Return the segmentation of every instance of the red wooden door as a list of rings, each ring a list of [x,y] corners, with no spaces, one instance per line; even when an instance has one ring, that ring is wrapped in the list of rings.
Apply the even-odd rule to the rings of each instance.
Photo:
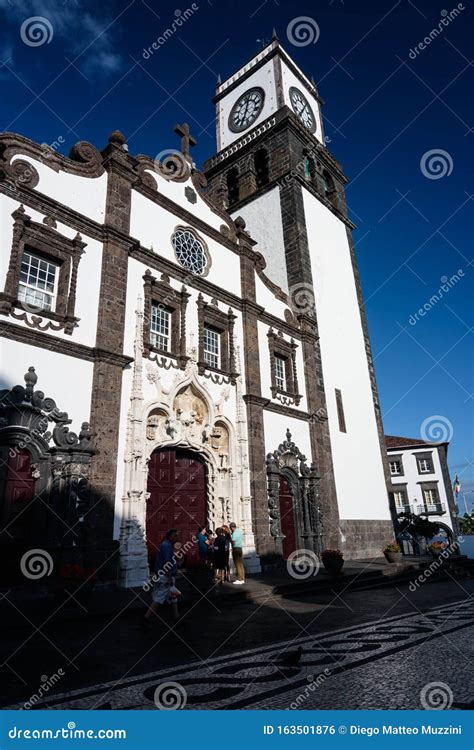
[[[10,539],[26,539],[34,536],[35,529],[32,520],[34,510],[32,502],[35,495],[35,480],[32,476],[30,455],[26,450],[14,449],[14,455],[7,454],[9,458],[5,458],[3,483],[1,520],[4,527],[8,527]]]
[[[285,537],[282,544],[284,559],[287,559],[292,552],[296,549],[296,534],[294,516],[293,497],[290,486],[285,477],[281,476],[279,490],[280,516],[281,530]]]
[[[178,532],[180,544],[184,545],[196,535],[198,526],[206,523],[206,470],[204,462],[194,453],[180,449],[156,450],[152,455],[149,463],[148,486],[149,497],[147,507],[146,532],[149,557],[153,560],[157,549],[168,529],[175,528]],[[189,550],[191,554],[197,551],[194,543]]]

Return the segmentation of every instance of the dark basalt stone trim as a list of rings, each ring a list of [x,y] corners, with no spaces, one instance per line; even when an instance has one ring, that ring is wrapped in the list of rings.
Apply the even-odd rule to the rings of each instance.
[[[13,340],[29,345],[50,349],[51,351],[84,360],[95,362],[106,362],[117,366],[123,368],[133,362],[133,358],[122,354],[117,354],[107,350],[95,347],[91,347],[44,333],[38,331],[34,331],[12,323],[0,321],[0,337]]]
[[[24,154],[29,156],[56,172],[60,171],[88,178],[100,177],[104,172],[103,160],[101,154],[96,147],[85,141],[80,141],[73,146],[70,152],[69,159],[48,146],[43,146],[21,135],[10,132],[0,133],[0,160],[9,165],[14,156]]]
[[[181,206],[178,205],[162,194],[144,184],[135,184],[133,189],[154,203],[160,206],[179,218],[180,220],[213,239],[226,247],[237,255],[241,254],[239,247],[230,237],[209,225]]]
[[[328,168],[341,183],[347,183],[348,179],[342,170],[341,166],[327,148],[311,135],[292,110],[286,104],[277,112],[272,114],[265,120],[257,124],[254,128],[243,134],[241,138],[230,144],[204,163],[205,174],[207,179],[211,178],[230,166],[230,162],[235,161],[236,156],[245,156],[270,135],[275,135],[283,130],[287,130],[296,135],[301,142]],[[259,132],[253,137],[254,130]],[[240,146],[239,141],[246,141]]]
[[[38,191],[24,187],[15,190],[10,183],[0,180],[0,192],[28,208],[31,208],[45,215],[53,218],[57,221],[81,233],[99,241],[103,240],[103,229],[102,225],[84,216]]]
[[[218,88],[223,88],[212,99],[213,103],[216,103],[226,95],[240,85],[264,65],[269,60],[276,56],[281,58],[298,79],[304,88],[315,97],[319,104],[323,105],[324,103],[315,87],[311,85],[311,83],[301,72],[280,46],[278,42],[271,48],[267,54],[240,76],[235,81],[224,88],[226,81],[219,84]],[[243,65],[238,70],[242,70],[253,60],[256,55],[252,55],[252,57]],[[237,71],[226,80],[234,77],[239,72]]]
[[[259,406],[265,411],[269,411],[281,414],[307,422],[311,422],[311,416],[309,412],[300,410],[280,404],[275,403],[264,397],[247,393],[243,398],[246,403]]]
[[[131,248],[129,243],[129,256],[143,263],[148,267],[165,274],[213,298],[224,304],[242,311],[246,306],[252,308],[260,321],[274,327],[290,336],[300,339],[301,333],[299,327],[293,326],[265,311],[263,307],[247,299],[242,299],[224,290],[199,276],[192,276],[192,284],[189,271],[145,248],[136,243]]]

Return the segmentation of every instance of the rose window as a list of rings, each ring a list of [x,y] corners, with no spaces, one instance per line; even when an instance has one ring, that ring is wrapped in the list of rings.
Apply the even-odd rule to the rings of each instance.
[[[171,239],[178,262],[185,268],[195,274],[202,276],[208,265],[208,259],[204,243],[189,229],[177,228],[173,234]]]

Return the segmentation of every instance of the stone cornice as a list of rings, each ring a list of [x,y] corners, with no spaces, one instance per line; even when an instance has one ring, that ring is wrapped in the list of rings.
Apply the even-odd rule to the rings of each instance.
[[[311,416],[308,412],[297,409],[291,407],[278,404],[262,396],[250,394],[245,394],[242,399],[247,403],[259,406],[264,410],[282,414],[286,416],[302,420],[308,422],[311,420]]]
[[[80,359],[93,362],[106,362],[117,366],[123,368],[133,362],[133,357],[121,354],[116,354],[107,350],[95,347],[91,347],[72,341],[63,339],[40,332],[31,330],[8,322],[0,321],[0,337],[43,348]]]

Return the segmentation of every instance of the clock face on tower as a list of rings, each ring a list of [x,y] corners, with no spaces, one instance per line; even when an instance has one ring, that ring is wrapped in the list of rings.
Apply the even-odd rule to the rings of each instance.
[[[311,107],[304,95],[295,87],[290,87],[289,94],[292,107],[294,111],[304,125],[313,133],[316,131],[316,121],[315,116]]]
[[[234,105],[230,113],[228,122],[229,128],[232,132],[240,132],[245,130],[254,123],[262,111],[264,100],[264,93],[263,89],[257,87],[249,90],[240,97]]]

